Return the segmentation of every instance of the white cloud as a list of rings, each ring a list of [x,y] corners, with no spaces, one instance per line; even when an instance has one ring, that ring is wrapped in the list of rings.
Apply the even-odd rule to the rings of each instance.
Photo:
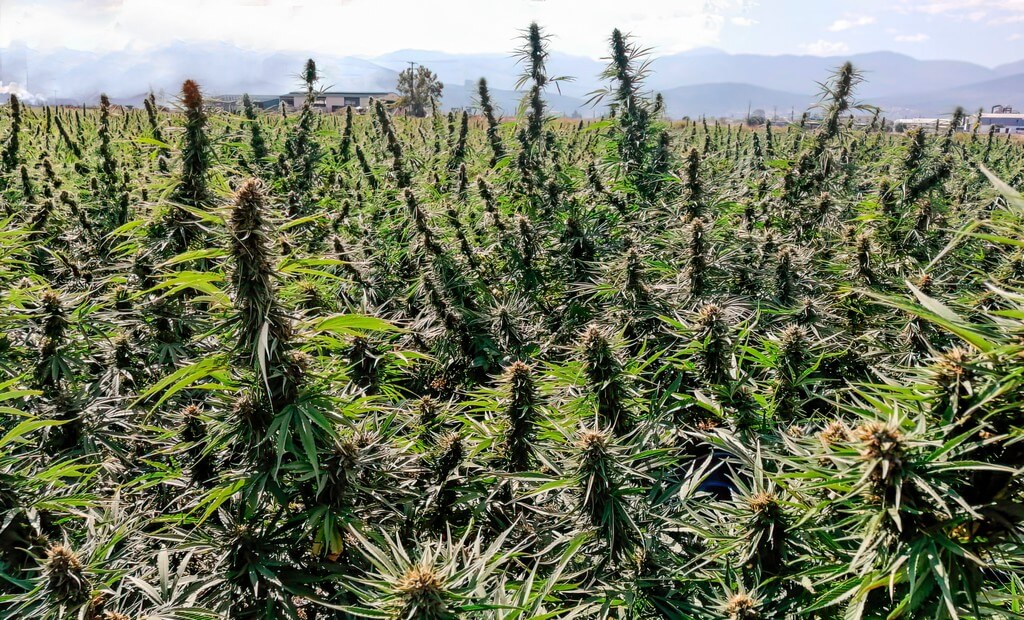
[[[872,16],[860,16],[858,17],[840,19],[836,21],[828,27],[828,30],[834,32],[838,32],[869,25],[876,22],[876,18]]]
[[[754,25],[758,23],[758,21],[748,17],[737,16],[730,19],[732,24],[743,27],[746,27]]]
[[[720,33],[733,17],[740,17],[755,0],[651,0],[641,3],[624,3],[619,0],[591,0],[584,9],[569,0],[504,0],[496,3],[477,0],[447,0],[443,3],[417,0],[239,0],[157,2],[143,0],[1,0],[3,17],[0,21],[0,48],[19,40],[36,49],[63,47],[94,51],[131,48],[152,49],[177,40],[219,41],[259,49],[299,50],[341,55],[374,55],[400,49],[439,49],[449,52],[507,52],[516,46],[519,32],[535,19],[552,35],[552,48],[595,57],[605,57],[611,29],[618,27],[660,53],[670,53],[697,46],[718,44]]]
[[[929,35],[922,33],[916,33],[918,34],[906,35],[898,35],[894,37],[894,40],[898,42],[911,43],[920,43],[929,40]]]
[[[982,19],[987,11],[998,11],[1008,13],[1024,14],[1024,0],[903,0],[899,9],[935,15],[951,13],[976,21]]]
[[[1021,40],[1024,36],[1020,33],[1013,33],[1007,37],[1008,42],[1009,41],[1016,41]]]
[[[823,40],[819,40],[814,42],[800,45],[800,48],[807,54],[818,56],[825,56],[841,54],[849,52],[849,45],[843,42]]]

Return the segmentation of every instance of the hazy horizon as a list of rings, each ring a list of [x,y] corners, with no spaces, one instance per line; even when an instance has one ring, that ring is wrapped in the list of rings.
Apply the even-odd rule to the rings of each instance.
[[[429,3],[401,0],[383,4],[366,0],[248,0],[156,2],[148,0],[4,0],[0,5],[0,50],[22,42],[33,50],[65,49],[95,52],[152,50],[173,42],[222,42],[249,49],[370,57],[406,49],[433,50],[451,53],[509,53],[517,44],[516,35],[532,21],[539,22],[551,36],[550,48],[596,59],[603,57],[612,28],[630,33],[657,54],[665,55],[710,46],[732,54],[800,54],[822,56],[892,51],[923,59],[963,60],[989,67],[1024,57],[1024,3],[1020,0],[868,0],[852,5],[804,0],[639,0],[626,5],[608,0],[597,0],[583,4],[570,0],[511,0],[485,4],[468,0],[447,0]]]
[[[312,57],[323,64],[324,85],[343,90],[388,90],[409,61],[429,65],[448,86],[446,105],[467,105],[470,95],[462,85],[486,76],[497,89],[512,89],[517,71],[513,58],[522,29],[535,20],[549,37],[553,73],[578,78],[552,94],[584,99],[595,86],[612,28],[619,28],[652,53],[654,72],[649,86],[657,91],[711,84],[721,87],[705,96],[708,106],[763,98],[763,105],[794,106],[812,92],[829,69],[850,58],[863,59],[868,75],[864,93],[876,97],[909,96],[889,102],[909,110],[922,106],[923,94],[971,86],[965,91],[934,94],[938,107],[1000,103],[1023,105],[1013,76],[1024,75],[1024,0],[869,0],[854,7],[803,0],[640,0],[627,5],[603,0],[586,4],[586,11],[570,0],[513,0],[485,5],[459,0],[423,4],[400,0],[385,5],[364,0],[231,0],[216,3],[187,0],[172,4],[140,0],[1,0],[0,5],[0,93],[16,93],[30,103],[93,101],[100,92],[135,101],[149,90],[175,92],[182,79],[195,77],[210,94],[238,93],[279,94],[293,87],[301,59]],[[579,109],[579,101],[562,100],[554,105],[565,113]],[[911,60],[879,55],[896,53]]]

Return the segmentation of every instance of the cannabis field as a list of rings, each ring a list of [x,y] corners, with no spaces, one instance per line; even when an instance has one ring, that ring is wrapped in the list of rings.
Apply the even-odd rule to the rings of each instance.
[[[645,90],[646,52],[616,30],[611,39],[605,91],[594,95],[608,115],[585,123],[550,117],[544,101],[560,79],[548,75],[546,36],[533,25],[521,40],[523,107],[502,117],[479,82],[479,116],[436,111],[415,119],[376,104],[364,114],[321,115],[313,107],[320,78],[311,60],[300,74],[309,96],[301,110],[228,114],[205,107],[200,85],[185,81],[175,111],[147,100],[145,109],[24,107],[14,97],[0,114],[0,617],[57,620],[350,618],[539,620],[550,618],[1012,618],[1024,615],[1024,443],[1024,200],[1024,144],[975,130],[892,133],[880,114],[856,99],[862,76],[848,64],[823,77],[818,121],[759,127],[664,119],[659,98]]]

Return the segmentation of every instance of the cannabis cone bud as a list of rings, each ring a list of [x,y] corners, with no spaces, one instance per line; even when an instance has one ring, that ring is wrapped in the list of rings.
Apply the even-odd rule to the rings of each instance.
[[[610,436],[604,431],[593,429],[587,429],[580,432],[577,443],[586,460],[590,462],[595,462],[604,458],[607,454],[610,443]]]
[[[850,432],[841,421],[833,421],[818,435],[824,445],[829,446],[839,443],[850,441]]]
[[[416,408],[418,419],[424,433],[430,434],[438,430],[440,420],[441,406],[436,400],[428,396],[424,396],[417,401]]]
[[[870,480],[876,485],[881,485],[900,469],[905,448],[902,433],[894,425],[878,421],[867,421],[855,430],[855,436],[860,442],[859,453],[870,473]]]
[[[503,444],[506,460],[511,471],[525,471],[529,469],[532,452],[531,443],[534,431],[536,391],[530,366],[517,360],[508,368],[505,378],[508,388],[508,398],[505,410],[508,425]]]
[[[444,479],[456,471],[463,459],[465,454],[465,449],[461,435],[457,432],[453,431],[442,436],[438,442],[438,457],[436,465],[437,474],[440,479]]]
[[[938,361],[935,371],[936,382],[941,386],[948,387],[960,383],[969,372],[967,367],[970,363],[971,355],[967,349],[960,347],[955,347],[950,350],[941,354],[938,359]]]
[[[695,337],[700,347],[700,361],[709,383],[718,383],[725,378],[729,363],[728,354],[729,354],[728,327],[724,319],[724,311],[719,305],[709,303],[704,305],[699,309],[695,318],[696,330]]]
[[[207,117],[203,108],[202,94],[197,83],[192,80],[186,80],[182,86],[181,100],[184,107],[184,132],[180,150],[180,174],[179,183],[172,194],[175,200],[189,207],[202,208],[209,199],[207,176],[212,163],[212,156],[209,138],[206,132]],[[184,252],[201,233],[202,229],[188,210],[176,206],[172,210],[168,224],[172,232],[176,251]]]
[[[933,289],[934,280],[932,276],[928,274],[922,274],[917,278],[916,283],[917,287],[925,294],[931,294]]]
[[[698,215],[698,206],[702,191],[699,173],[701,161],[701,157],[696,148],[692,148],[687,154],[685,172],[685,186],[687,190],[688,197],[691,202],[689,209],[690,214],[694,216]]]
[[[520,361],[516,361],[508,368],[508,375],[510,382],[514,385],[521,385],[529,380],[531,371],[530,366]]]
[[[290,327],[276,298],[274,266],[267,229],[264,185],[257,179],[249,179],[237,191],[230,218],[231,239],[228,251],[234,263],[231,279],[235,292],[235,304],[240,314],[238,329],[238,345],[254,357],[264,329],[268,330],[270,353],[272,358],[278,357],[291,335]]]
[[[617,434],[626,431],[630,425],[629,414],[626,405],[626,388],[623,382],[622,368],[608,339],[599,327],[591,326],[583,333],[582,344],[584,368],[589,388],[596,397],[597,403],[597,413],[602,425],[611,427]]]
[[[778,352],[775,362],[777,413],[782,416],[790,416],[795,414],[799,406],[798,397],[798,386],[809,356],[808,333],[804,328],[798,325],[791,325],[780,333],[777,340],[778,346]]]
[[[688,262],[685,272],[689,282],[691,296],[697,297],[703,294],[706,285],[708,264],[706,235],[708,230],[705,223],[700,217],[694,217],[690,223],[688,229],[689,237],[688,241],[689,251]]]
[[[323,491],[317,498],[321,501],[336,506],[340,506],[345,502],[348,490],[358,475],[357,470],[360,460],[361,450],[358,437],[350,436],[341,439],[335,443],[332,453],[321,461],[323,469],[328,474],[328,482]]]
[[[378,379],[379,368],[382,364],[380,353],[365,336],[357,336],[352,339],[347,355],[350,364],[349,371],[352,381],[357,385],[365,390],[372,391],[376,386]]]
[[[285,371],[291,381],[296,385],[301,384],[315,360],[312,356],[307,353],[300,351],[291,351],[287,356],[287,364],[285,367]]]
[[[492,168],[500,158],[504,156],[505,152],[504,147],[501,140],[499,124],[495,116],[493,107],[485,78],[480,78],[478,85],[478,96],[482,112],[485,118],[487,125],[487,137],[488,143],[491,149],[491,158],[489,164]]]
[[[579,431],[575,444],[577,450],[574,480],[580,497],[576,509],[592,526],[596,527],[605,545],[609,556],[617,561],[628,557],[638,541],[629,525],[631,521],[621,483],[622,469],[617,461],[611,433],[595,428],[586,428]]]
[[[626,262],[626,276],[624,290],[638,297],[642,297],[646,295],[645,279],[645,269],[642,257],[636,248],[630,248],[627,253]]]
[[[301,280],[298,285],[300,299],[300,303],[305,310],[322,310],[328,308],[328,303],[322,294],[316,282],[309,280]]]
[[[764,575],[777,575],[785,564],[788,527],[783,509],[774,493],[766,491],[758,491],[746,499],[751,514],[747,524],[747,534],[750,544],[743,562],[750,564],[757,565]]]
[[[71,550],[61,545],[53,545],[46,551],[47,557],[45,571],[48,581],[48,589],[59,601],[67,603],[81,601],[85,599],[90,589],[90,584],[84,574],[83,567],[77,555]]]
[[[857,428],[855,432],[857,439],[861,441],[862,445],[860,452],[865,459],[883,459],[897,462],[903,452],[902,435],[898,429],[886,423],[875,421],[868,421]]]
[[[197,404],[189,404],[182,409],[181,414],[185,424],[181,432],[182,438],[190,442],[194,442],[200,440],[205,433],[202,428],[202,410]]]
[[[200,109],[203,103],[200,89],[198,84],[193,80],[189,79],[184,81],[182,88],[182,102],[185,108],[190,111],[194,111]]]
[[[348,438],[339,441],[335,447],[334,453],[335,463],[339,470],[345,472],[350,471],[355,468],[358,463],[360,451],[359,438]]]
[[[232,406],[232,414],[238,421],[247,423],[251,425],[258,421],[262,416],[262,407],[254,395],[248,392],[244,392],[235,400]]]
[[[812,325],[819,321],[821,314],[816,301],[812,298],[808,297],[803,297],[800,302],[800,308],[797,315],[797,319],[800,325]]]
[[[262,212],[263,211],[264,191],[263,184],[257,179],[247,179],[235,194],[235,205],[231,217],[232,229],[238,232],[246,232],[260,230],[265,225]]]
[[[743,593],[739,593],[731,597],[727,602],[725,606],[725,610],[731,620],[757,620],[762,616],[758,610],[758,601],[748,595]]]
[[[403,608],[400,617],[407,618],[414,617],[428,619],[450,617],[445,602],[446,592],[443,580],[433,567],[422,563],[409,568],[398,580],[395,586],[403,601]]]
[[[428,566],[417,565],[411,568],[403,574],[398,584],[398,588],[403,594],[412,598],[420,598],[433,596],[443,592],[443,584],[439,576]]]
[[[313,84],[319,79],[316,65],[314,59],[307,59],[303,72],[303,80],[309,88],[312,88]]]
[[[788,303],[792,300],[796,287],[796,273],[795,269],[796,255],[795,251],[789,247],[782,247],[777,254],[777,263],[775,276],[776,288],[779,301],[783,303]]]
[[[799,371],[803,365],[807,350],[807,345],[808,333],[804,328],[798,325],[792,325],[783,330],[779,337],[779,343],[780,351],[783,363],[793,371]]]
[[[58,354],[64,342],[66,330],[69,324],[60,294],[52,290],[47,290],[42,293],[38,302],[40,327],[39,354],[36,367],[35,378],[38,386],[48,389],[58,387],[63,373],[57,372],[53,360]]]
[[[713,303],[709,303],[702,306],[698,311],[696,319],[697,324],[703,329],[707,329],[717,326],[722,319],[722,308]]]
[[[752,512],[759,516],[772,517],[779,512],[778,497],[773,493],[761,491],[748,498],[748,504]]]

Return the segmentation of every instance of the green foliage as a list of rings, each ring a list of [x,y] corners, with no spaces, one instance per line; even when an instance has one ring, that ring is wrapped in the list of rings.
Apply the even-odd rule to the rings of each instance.
[[[421,65],[415,68],[411,67],[399,73],[396,90],[400,97],[396,105],[408,108],[409,115],[420,118],[425,117],[429,109],[440,102],[443,90],[443,85],[435,73],[425,66]]]
[[[124,109],[104,99],[96,109],[6,107],[0,156],[0,476],[0,617],[44,620],[442,618],[522,620],[553,618],[1013,618],[1024,613],[1021,324],[1024,319],[1023,148],[1020,141],[948,131],[895,133],[855,97],[861,74],[847,64],[824,82],[820,106],[791,127],[666,119],[659,98],[645,91],[646,52],[618,30],[610,38],[606,119],[576,122],[552,117],[544,97],[562,79],[548,74],[547,33],[532,24],[521,40],[524,104],[513,119],[494,109],[485,81],[477,85],[482,117],[442,113],[424,87],[418,115],[403,116],[377,101],[368,113],[322,114],[315,104],[320,72],[311,60],[300,71],[306,98],[297,114],[260,113],[246,97],[241,115],[206,108],[198,83],[184,83],[180,109]]]

